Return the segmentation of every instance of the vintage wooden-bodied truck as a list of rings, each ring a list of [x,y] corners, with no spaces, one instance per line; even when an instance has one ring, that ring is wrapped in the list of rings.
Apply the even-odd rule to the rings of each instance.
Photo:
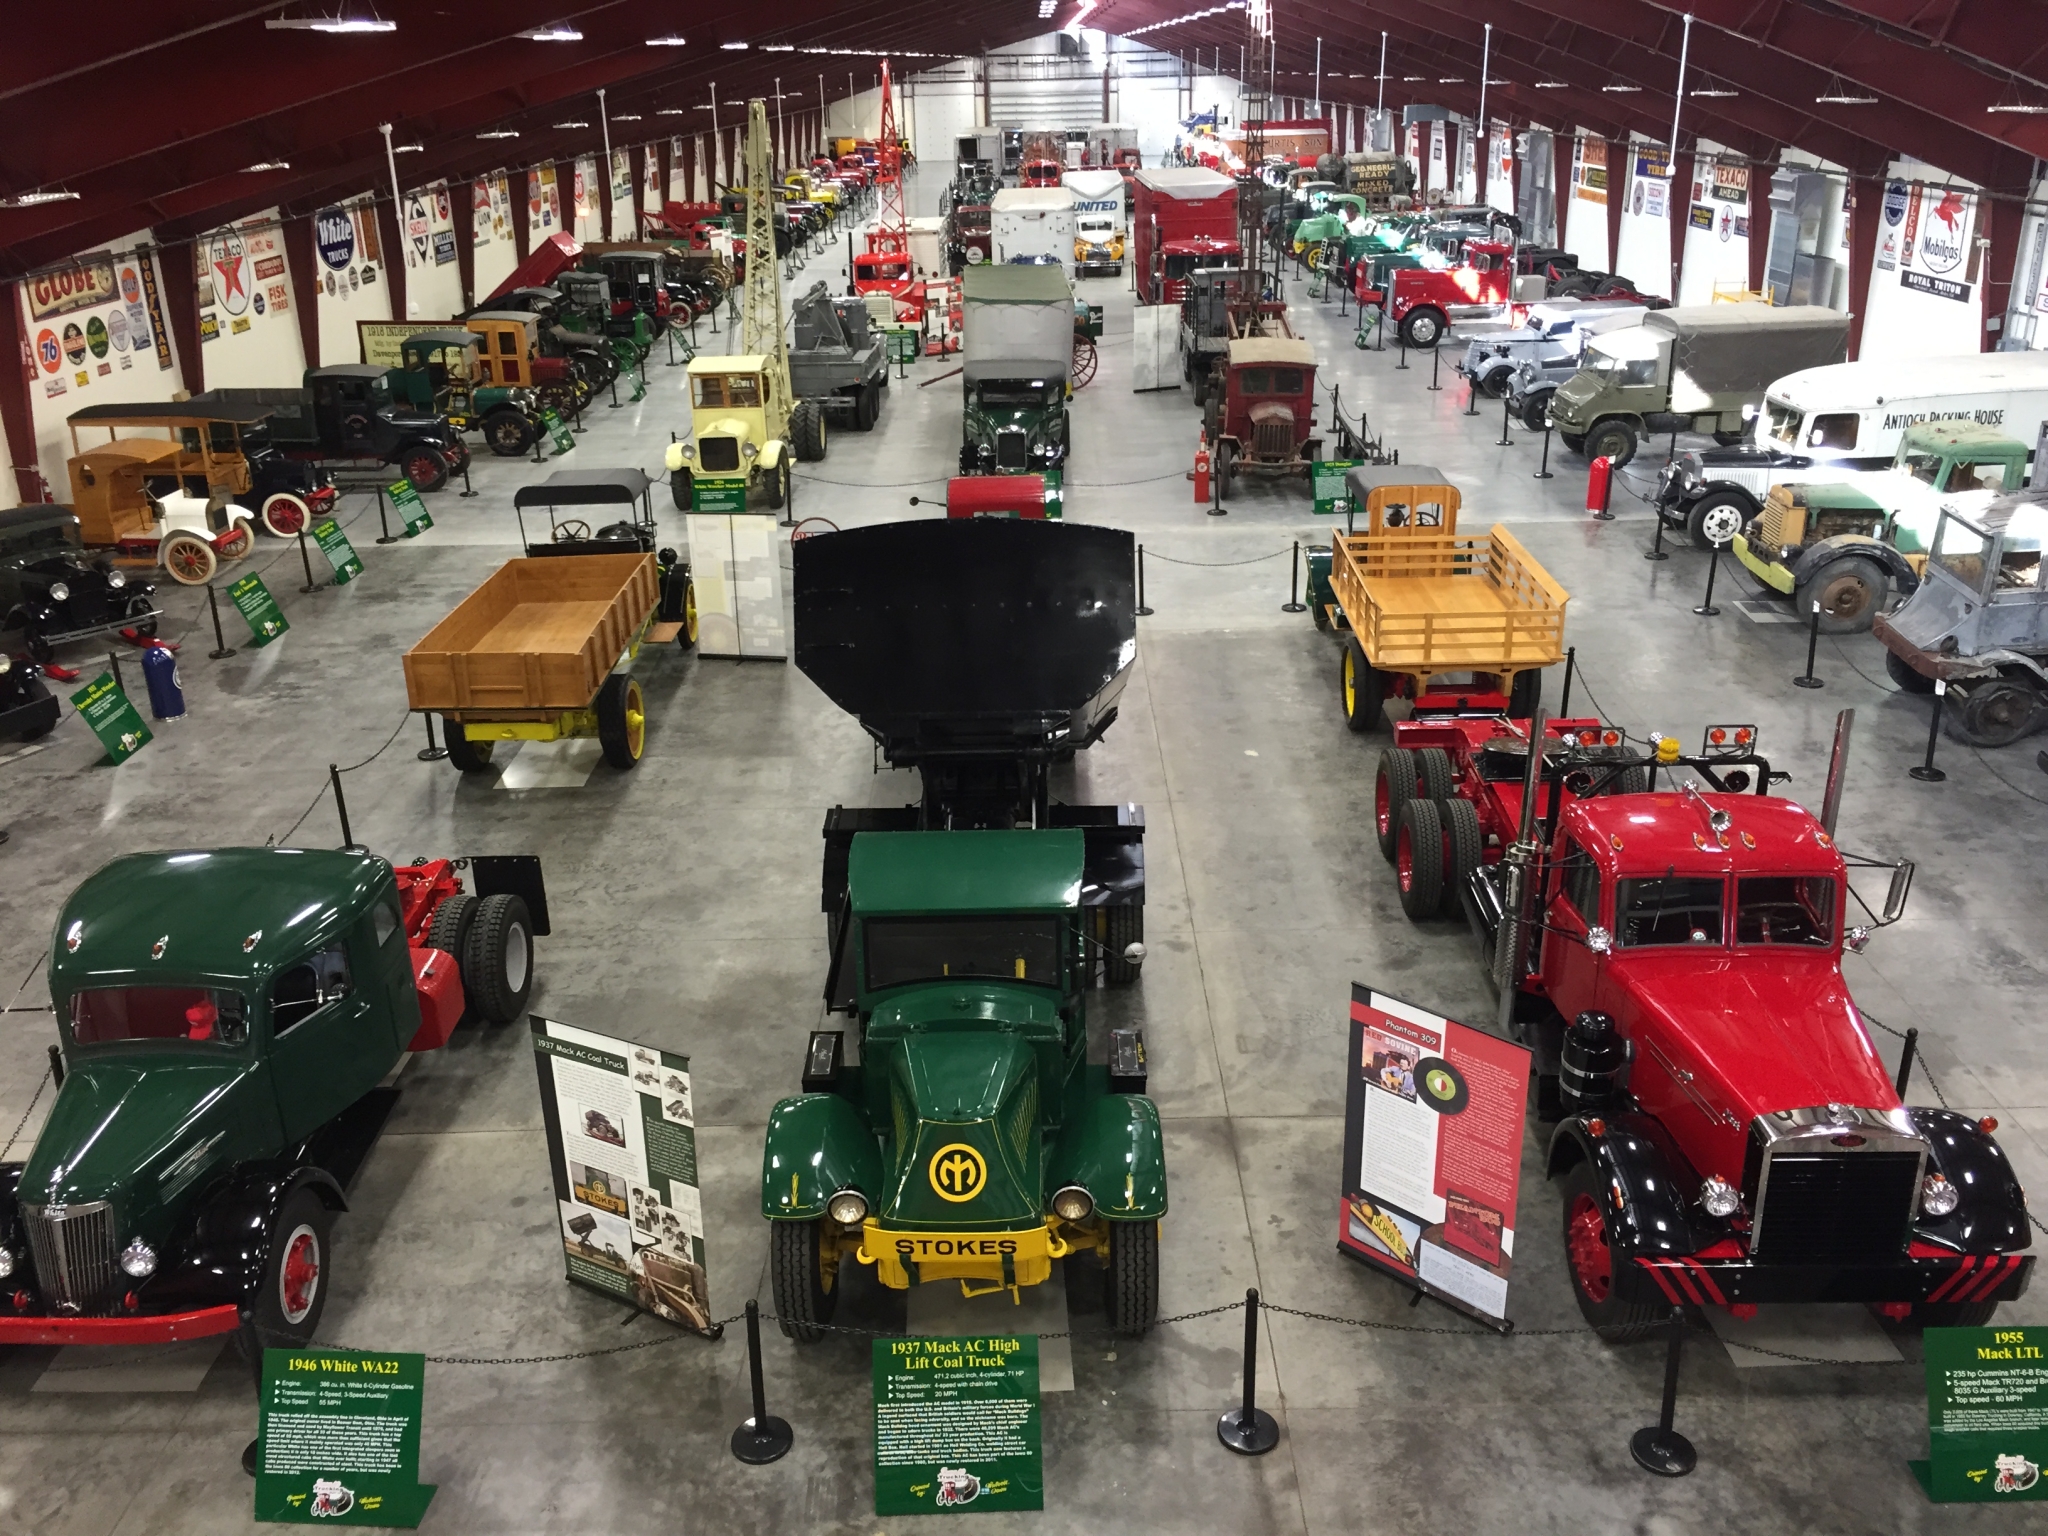
[[[533,983],[533,940],[550,931],[539,860],[526,856],[466,860],[472,891],[462,890],[459,861],[437,859],[400,867],[358,849],[231,848],[130,854],[105,865],[73,892],[57,919],[47,968],[63,1066],[55,1103],[25,1163],[0,1164],[0,1345],[161,1343],[233,1332],[251,1355],[311,1339],[331,1288],[330,1228],[399,1091],[381,1085],[405,1054],[442,1047],[465,1014],[502,1024],[521,1014]]]
[[[1113,1029],[1105,1061],[1090,1059],[1086,1001],[1091,986],[1133,982],[1143,958],[1143,813],[1137,805],[1067,806],[1051,798],[1050,765],[1090,746],[1111,724],[1136,651],[1132,536],[1120,530],[1035,520],[988,518],[886,524],[804,539],[793,550],[797,662],[809,677],[861,721],[889,765],[920,770],[922,801],[902,808],[835,807],[826,817],[823,895],[830,949],[826,1006],[848,1015],[856,1051],[839,1031],[814,1031],[804,1057],[801,1094],[772,1109],[761,1171],[777,1315],[791,1337],[816,1339],[858,1265],[892,1288],[958,1280],[968,1295],[1044,1283],[1055,1259],[1089,1256],[1101,1263],[1111,1326],[1141,1334],[1157,1316],[1159,1231],[1168,1195],[1159,1118],[1145,1087],[1142,1034]]]

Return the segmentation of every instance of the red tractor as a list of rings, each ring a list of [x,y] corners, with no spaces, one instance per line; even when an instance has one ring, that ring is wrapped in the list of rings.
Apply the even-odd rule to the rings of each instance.
[[[1758,753],[1752,727],[1710,727],[1699,755],[1685,756],[1675,738],[1653,737],[1650,755],[1626,754],[1598,722],[1566,721],[1554,731],[1538,716],[1534,728],[1494,717],[1450,726],[1450,792],[1440,797],[1447,764],[1414,762],[1419,795],[1438,799],[1437,828],[1462,827],[1457,894],[1502,996],[1501,1025],[1533,1050],[1539,1114],[1555,1122],[1545,1166],[1561,1187],[1566,1267],[1583,1317],[1610,1342],[1657,1332],[1677,1305],[1724,1306],[1740,1317],[1762,1302],[1854,1301],[1923,1326],[1977,1326],[2027,1290],[2033,1268],[2025,1196],[1988,1119],[1905,1105],[1842,975],[1841,956],[1902,915],[1913,867],[1844,856],[1819,817],[1769,790],[1782,779]],[[1872,913],[1849,883],[1851,867],[1891,869],[1883,915]],[[1418,861],[1433,824],[1410,803],[1396,816]],[[1516,761],[1523,775],[1518,792],[1498,789]],[[1852,902],[1871,922],[1850,926]]]

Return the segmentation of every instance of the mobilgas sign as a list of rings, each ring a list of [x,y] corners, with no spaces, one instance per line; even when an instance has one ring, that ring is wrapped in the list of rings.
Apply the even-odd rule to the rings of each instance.
[[[330,207],[317,212],[314,219],[317,250],[324,264],[335,271],[345,270],[353,263],[355,252],[354,220],[346,208]]]

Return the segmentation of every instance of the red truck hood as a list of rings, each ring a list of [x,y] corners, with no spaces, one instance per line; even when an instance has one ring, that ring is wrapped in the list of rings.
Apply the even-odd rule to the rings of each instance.
[[[1884,1110],[1900,1106],[1888,1072],[1874,1051],[1832,954],[1784,951],[1706,954],[1676,947],[1666,954],[1628,956],[1615,966],[1610,979],[1628,994],[1639,1014],[1637,1033],[1649,1035],[1641,1044],[1670,1042],[1674,1064],[1692,1072],[1708,1098],[1733,1110],[1743,1121],[1771,1111],[1838,1103]]]

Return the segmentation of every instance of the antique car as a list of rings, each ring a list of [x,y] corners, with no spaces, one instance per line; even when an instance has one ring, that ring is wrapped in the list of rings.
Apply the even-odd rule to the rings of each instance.
[[[286,457],[317,466],[387,465],[399,471],[418,493],[440,490],[452,474],[466,472],[470,452],[446,416],[413,409],[394,398],[385,367],[352,362],[305,370],[302,388],[230,388],[207,391],[193,398],[209,406],[266,406],[269,441]]]
[[[530,388],[488,383],[479,355],[485,337],[472,329],[443,327],[418,332],[400,343],[400,365],[388,371],[393,397],[419,410],[445,417],[459,431],[479,431],[495,455],[520,458],[532,448],[542,432],[538,398]]]
[[[786,381],[779,387],[771,355],[701,355],[686,365],[692,405],[691,437],[669,444],[665,457],[674,505],[681,510],[743,510],[754,499],[771,509],[780,509],[788,498],[791,482],[791,410]],[[703,503],[697,481],[717,482],[722,503],[717,509]]]
[[[957,1281],[967,1296],[1042,1284],[1062,1257],[1069,1287],[1079,1283],[1083,1255],[1100,1262],[1110,1327],[1142,1334],[1158,1313],[1159,1234],[1168,1192],[1158,1111],[1147,1096],[1141,1031],[1111,1029],[1106,1066],[1089,1061],[1088,992],[1136,981],[1143,958],[1143,813],[1136,805],[1070,806],[1051,799],[1049,764],[1092,744],[1112,722],[1135,655],[1133,545],[1128,532],[1036,520],[900,521],[804,539],[794,546],[795,658],[808,677],[862,722],[890,766],[920,771],[922,803],[901,807],[835,807],[827,814],[821,899],[830,947],[825,1003],[852,1031],[814,1030],[802,1058],[801,1092],[772,1109],[762,1157],[761,1211],[771,1225],[770,1271],[780,1326],[795,1339],[817,1339],[861,1266],[888,1288]]]
[[[1230,341],[1224,355],[1224,390],[1207,394],[1206,425],[1221,496],[1228,496],[1237,477],[1242,474],[1307,476],[1311,463],[1321,457],[1321,441],[1316,420],[1315,351],[1309,342],[1286,336],[1260,336]]]
[[[1904,1104],[1842,973],[1842,958],[1903,913],[1913,866],[1847,857],[1812,812],[1769,791],[1782,780],[1739,728],[1709,727],[1700,753],[1688,757],[1675,737],[1653,735],[1651,752],[1572,765],[1528,755],[1517,838],[1502,860],[1473,868],[1458,894],[1502,1001],[1501,1024],[1533,1050],[1539,1116],[1554,1121],[1544,1166],[1560,1187],[1565,1266],[1582,1316],[1609,1342],[1647,1337],[1664,1329],[1675,1306],[1724,1307],[1741,1316],[1761,1302],[1864,1302],[1888,1318],[1928,1326],[1980,1326],[2031,1282],[2031,1235],[2024,1193],[1988,1119]],[[1849,883],[1852,868],[1887,869],[1891,880],[1879,915]],[[1586,774],[1581,792],[1561,797],[1537,792],[1539,766]],[[1643,771],[1651,780],[1641,793],[1621,781]]]
[[[74,453],[82,453],[90,446],[85,433],[104,431],[112,442],[135,430],[177,443],[180,454],[167,472],[176,476],[178,489],[198,498],[234,501],[250,509],[256,524],[273,535],[289,539],[329,514],[339,498],[327,471],[280,451],[268,424],[276,410],[256,400],[229,401],[202,396],[193,400],[90,406],[67,417]]]
[[[42,679],[40,668],[29,659],[18,660],[0,649],[0,738],[26,742],[37,740],[49,734],[60,720],[61,704]]]
[[[1954,733],[1973,746],[2005,746],[2048,724],[2048,589],[2042,582],[2042,548],[2048,533],[2048,493],[2032,490],[1997,498],[1979,513],[1945,508],[1937,525],[1919,587],[1896,610],[1877,616],[1872,630],[1885,646],[1887,673],[1905,690],[1924,694],[1943,684],[1946,719]]]
[[[502,386],[532,388],[541,405],[565,417],[581,411],[597,393],[619,375],[620,363],[605,337],[591,332],[571,330],[560,322],[559,305],[549,306],[536,299],[536,310],[495,309],[472,311],[463,318],[463,325],[484,339],[478,356],[486,379]]]
[[[182,585],[202,585],[211,579],[221,562],[245,560],[255,547],[252,513],[235,503],[188,492],[177,470],[182,451],[176,442],[148,438],[121,438],[72,458],[66,463],[82,542],[94,548],[113,548],[119,556],[154,561]]]
[[[449,859],[399,867],[359,850],[231,848],[126,854],[91,874],[66,901],[53,930],[47,973],[61,1050],[56,1099],[25,1163],[0,1164],[0,1269],[10,1298],[0,1310],[0,1344],[147,1344],[234,1333],[251,1356],[311,1339],[331,1288],[330,1228],[399,1091],[383,1082],[405,1054],[442,1047],[466,1012],[499,1024],[519,1017],[532,985],[533,938],[549,931],[538,859],[471,859],[469,894]]]
[[[10,645],[16,632],[29,656],[40,663],[50,660],[57,644],[124,629],[144,639],[155,635],[158,616],[152,583],[131,580],[127,573],[105,556],[89,556],[83,546],[79,519],[68,506],[41,504],[0,512],[0,630]]]

